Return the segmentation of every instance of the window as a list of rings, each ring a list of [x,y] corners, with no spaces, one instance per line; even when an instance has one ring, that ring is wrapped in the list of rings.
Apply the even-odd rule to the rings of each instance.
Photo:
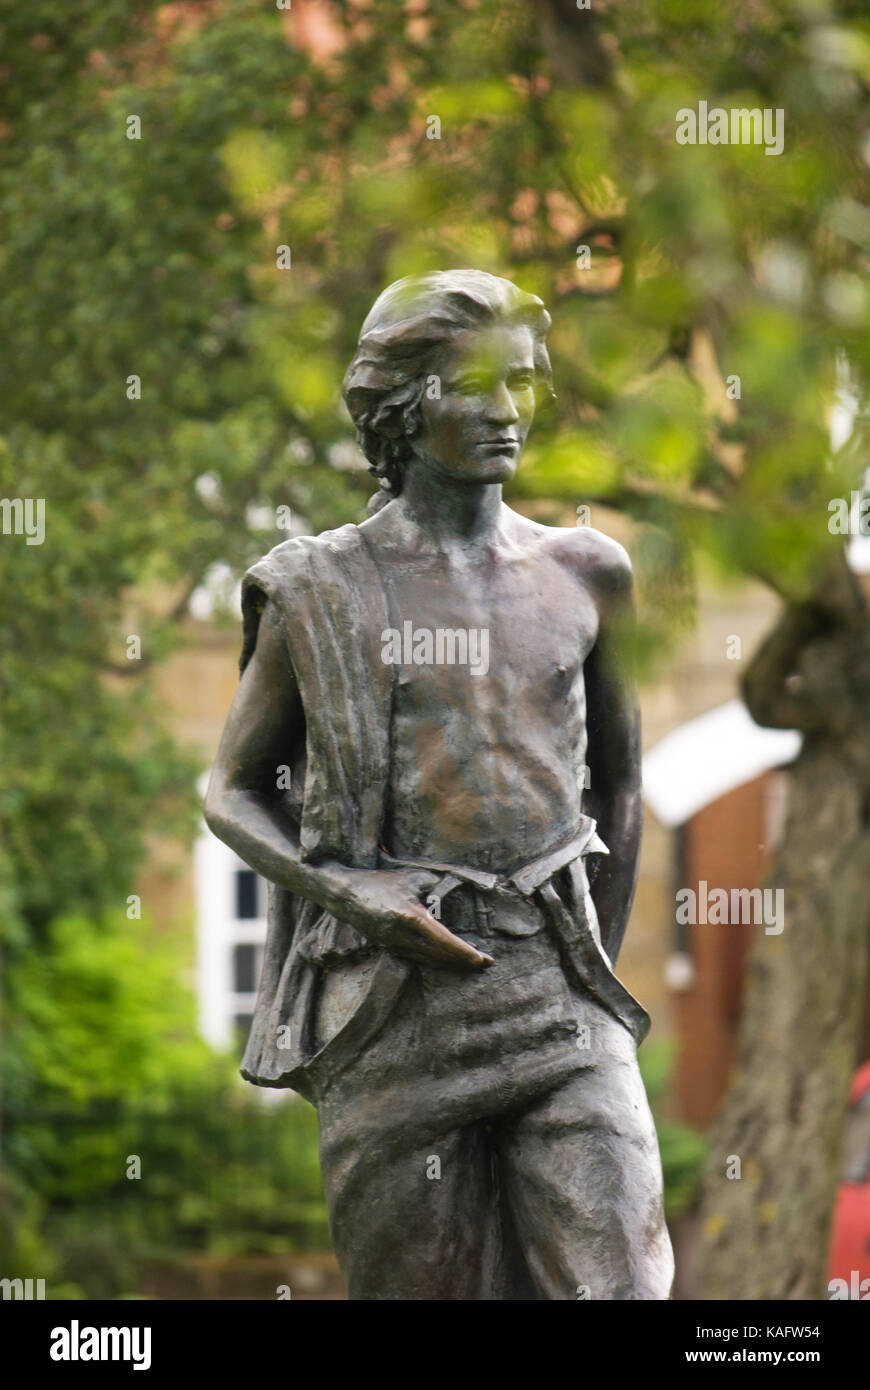
[[[250,869],[236,870],[236,918],[240,920],[256,919],[259,915],[258,908],[258,884],[257,875]]]
[[[257,961],[258,951],[256,945],[249,943],[235,945],[233,955],[233,992],[242,994],[255,992],[257,985]]]
[[[249,1032],[263,958],[266,932],[267,883],[209,831],[205,826],[195,848],[195,871],[197,918],[197,985],[201,1031],[214,1048],[240,1050]]]

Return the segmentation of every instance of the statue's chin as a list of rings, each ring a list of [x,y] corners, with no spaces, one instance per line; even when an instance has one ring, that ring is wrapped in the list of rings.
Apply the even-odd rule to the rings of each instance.
[[[475,460],[472,464],[457,468],[452,475],[458,480],[470,482],[478,482],[497,483],[509,480],[515,474],[517,461],[513,455],[493,455],[487,458]]]
[[[421,451],[418,455],[419,462],[428,470],[447,482],[466,483],[499,483],[509,480],[516,471],[518,459],[512,453],[483,455],[448,463],[432,455],[425,455]]]

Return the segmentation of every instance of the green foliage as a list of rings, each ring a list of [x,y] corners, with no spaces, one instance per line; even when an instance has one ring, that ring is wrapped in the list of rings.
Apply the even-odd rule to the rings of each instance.
[[[15,1031],[5,1089],[9,1106],[53,1110],[127,1097],[160,1106],[182,1078],[189,1078],[192,1089],[215,1069],[209,1047],[196,1037],[193,998],[183,980],[185,954],[177,934],[156,937],[151,924],[118,915],[99,924],[77,917],[52,922],[42,947],[22,950],[10,964],[8,989]],[[66,1178],[56,1172],[54,1191],[65,1194],[69,1183],[105,1180],[97,1153],[84,1162],[81,1175],[74,1160]],[[54,1148],[48,1126],[40,1136],[30,1129],[26,1141],[34,1143],[23,1164],[31,1171],[39,1164],[40,1143]]]
[[[97,925],[78,917],[51,923],[43,949],[21,952],[8,970],[7,991],[14,1025],[5,1056],[5,1152],[18,1192],[0,1200],[0,1229],[4,1228],[4,1267],[50,1269],[52,1288],[76,1288],[91,1298],[135,1292],[143,1258],[191,1249],[226,1255],[240,1251],[269,1253],[329,1243],[318,1164],[316,1116],[307,1104],[284,1097],[272,1104],[242,1086],[233,1057],[215,1054],[196,1034],[193,995],[185,984],[176,938],[156,937],[147,924],[116,916]],[[141,1177],[128,1177],[132,1157],[141,1160]],[[12,1222],[13,1195],[26,1206]]]
[[[638,1055],[642,1075],[655,1121],[663,1167],[666,1216],[670,1222],[685,1212],[699,1194],[706,1152],[706,1143],[701,1134],[690,1126],[673,1120],[662,1111],[667,1102],[668,1083],[673,1060],[673,1044],[666,1039],[643,1045]]]

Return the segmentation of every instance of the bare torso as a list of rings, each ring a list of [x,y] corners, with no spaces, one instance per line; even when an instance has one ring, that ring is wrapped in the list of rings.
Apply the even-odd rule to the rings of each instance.
[[[569,532],[539,526],[506,509],[496,542],[482,556],[454,557],[396,535],[378,517],[365,528],[387,589],[394,630],[476,629],[469,650],[477,665],[429,662],[398,665],[392,732],[392,770],[385,839],[393,855],[452,862],[504,873],[561,844],[575,831],[581,811],[582,776],[586,747],[586,709],[583,664],[597,637],[598,614],[577,562],[576,537]],[[485,629],[489,648],[479,645]]]

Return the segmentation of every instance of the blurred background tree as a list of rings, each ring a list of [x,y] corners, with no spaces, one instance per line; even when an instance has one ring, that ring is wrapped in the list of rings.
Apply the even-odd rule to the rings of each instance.
[[[466,263],[508,275],[542,296],[554,314],[552,349],[559,404],[539,421],[512,496],[547,521],[596,501],[625,510],[641,524],[633,551],[642,597],[639,655],[651,671],[692,619],[694,567],[761,579],[783,598],[783,619],[747,673],[746,693],[756,718],[805,732],[792,782],[790,819],[773,881],[786,890],[786,932],[760,941],[747,994],[741,1064],[709,1149],[702,1276],[708,1297],[819,1297],[867,948],[869,746],[861,720],[870,692],[866,604],[827,525],[829,500],[860,484],[862,424],[835,455],[829,447],[829,414],[845,369],[861,401],[870,365],[867,318],[870,31],[860,0],[763,0],[718,10],[696,0],[500,3],[490,0],[295,0],[291,11],[253,0],[11,7],[0,10],[4,45],[1,287],[11,342],[0,368],[4,492],[47,500],[45,545],[3,538],[2,884],[10,970],[36,940],[49,950],[52,920],[80,913],[95,921],[124,901],[145,833],[193,826],[191,761],[166,738],[148,692],[148,667],[168,654],[192,594],[226,567],[235,575],[280,536],[278,517],[311,532],[361,517],[370,486],[338,389],[361,321],[382,286],[403,274]],[[762,145],[677,145],[675,114],[699,103],[784,110],[784,151],[768,158]],[[727,1155],[743,1157],[743,1182],[724,1181]],[[142,660],[127,660],[129,634],[142,638]]]
[[[295,1251],[328,1248],[329,1236],[318,1161],[316,1115],[308,1105],[269,1105],[238,1081],[236,1057],[217,1054],[197,1035],[194,994],[186,979],[186,943],[182,935],[153,932],[152,924],[114,913],[95,923],[81,916],[53,920],[40,949],[20,954],[8,972],[6,1002],[13,1027],[5,1060],[5,1168],[20,1180],[6,1200],[19,1203],[23,1186],[34,1209],[25,1209],[14,1244],[0,1245],[6,1261],[16,1259],[15,1269],[47,1275],[52,1296],[103,1298],[135,1294],[150,1270],[197,1254],[214,1257],[217,1264],[235,1255],[286,1256]],[[0,1192],[0,1237],[7,1212]]]

